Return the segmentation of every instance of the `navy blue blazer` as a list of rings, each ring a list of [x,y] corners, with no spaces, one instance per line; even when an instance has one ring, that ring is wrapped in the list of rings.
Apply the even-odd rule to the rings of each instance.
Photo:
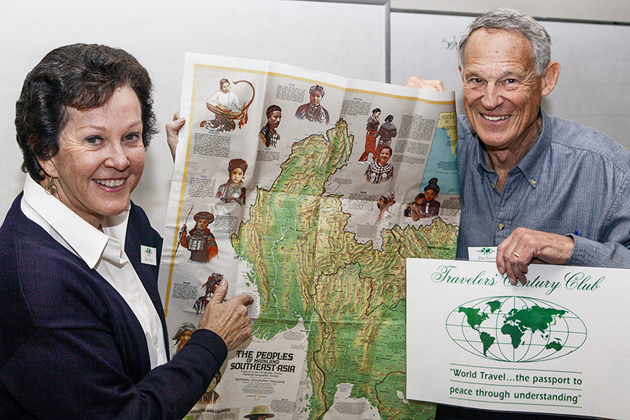
[[[126,302],[108,282],[24,215],[20,209],[21,193],[14,202],[0,230],[0,419],[181,419],[202,395],[227,356],[227,347],[219,336],[208,330],[197,330],[186,345],[168,363],[151,370],[146,340],[139,322]],[[163,240],[151,226],[143,210],[132,204],[127,231],[125,250],[161,318],[165,336],[165,344],[169,342],[157,283],[158,265],[148,265],[140,263],[140,244],[156,248],[159,257]]]

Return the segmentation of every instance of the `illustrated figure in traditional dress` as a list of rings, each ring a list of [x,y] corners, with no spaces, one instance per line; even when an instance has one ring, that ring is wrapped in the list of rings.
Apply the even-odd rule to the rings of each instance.
[[[194,219],[196,223],[195,227],[188,233],[186,224],[184,224],[180,233],[180,244],[190,251],[190,260],[194,262],[207,263],[218,254],[218,247],[214,236],[208,228],[208,225],[214,221],[214,214],[204,211],[195,214]]]
[[[247,162],[243,159],[237,158],[229,161],[228,168],[229,178],[227,182],[219,186],[216,197],[220,199],[225,203],[228,203],[234,201],[241,205],[245,204],[246,194],[246,189],[243,182],[243,179],[248,166]]]
[[[327,110],[320,104],[321,100],[325,94],[324,88],[319,85],[313,85],[309,90],[310,98],[310,102],[302,105],[297,108],[295,115],[298,119],[305,119],[309,121],[314,122],[329,124],[329,115]]]

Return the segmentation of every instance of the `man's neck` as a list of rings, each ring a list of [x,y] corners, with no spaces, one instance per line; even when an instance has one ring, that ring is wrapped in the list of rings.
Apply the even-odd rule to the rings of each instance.
[[[519,142],[511,147],[502,149],[496,149],[485,147],[485,155],[487,162],[497,174],[498,178],[496,187],[499,193],[502,193],[506,183],[509,171],[517,165],[533,147],[537,142],[542,130],[542,119],[540,116]]]

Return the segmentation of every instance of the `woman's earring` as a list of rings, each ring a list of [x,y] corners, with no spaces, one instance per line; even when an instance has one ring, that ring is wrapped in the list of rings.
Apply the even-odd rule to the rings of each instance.
[[[48,194],[54,196],[57,192],[56,186],[54,183],[54,179],[53,177],[49,177],[44,188]]]

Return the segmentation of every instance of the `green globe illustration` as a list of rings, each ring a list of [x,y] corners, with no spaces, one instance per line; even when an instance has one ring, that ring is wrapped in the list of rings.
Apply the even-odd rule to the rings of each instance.
[[[565,356],[575,351],[583,345],[587,337],[586,325],[576,314],[564,307],[541,299],[525,297],[505,296],[487,297],[471,301],[458,306],[448,316],[446,322],[446,330],[451,339],[464,350],[486,359],[509,362],[535,362],[554,359]]]

